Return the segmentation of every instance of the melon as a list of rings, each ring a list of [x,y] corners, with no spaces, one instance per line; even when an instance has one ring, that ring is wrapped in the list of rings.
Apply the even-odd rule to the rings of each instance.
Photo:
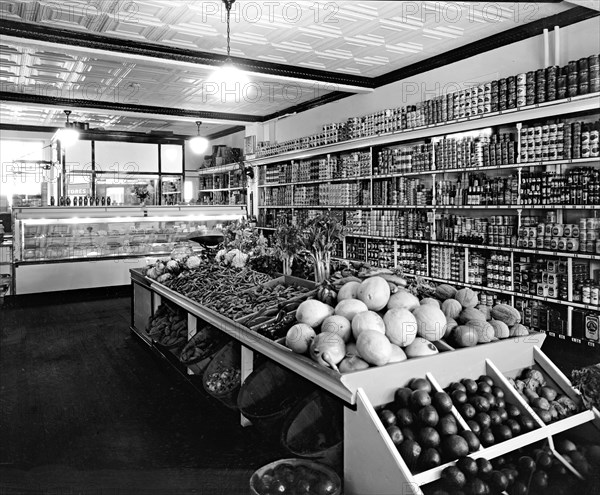
[[[476,329],[471,326],[467,325],[461,325],[456,328],[453,332],[453,338],[454,344],[458,347],[471,347],[477,345],[478,341],[478,334]]]
[[[439,308],[440,308],[440,302],[436,299],[428,297],[421,300],[420,303],[422,305],[427,304],[431,304]]]
[[[474,309],[480,310],[479,311],[483,314],[484,314],[486,321],[488,321],[492,319],[491,314],[491,307],[486,305],[480,304]]]
[[[475,308],[479,303],[478,296],[474,291],[469,288],[464,288],[459,290],[458,290],[454,298],[465,308]]]
[[[475,320],[479,320],[485,322],[486,320],[485,315],[480,311],[474,308],[465,308],[460,314],[458,318],[458,323],[464,324],[470,321]]]
[[[346,283],[342,286],[338,292],[337,297],[338,302],[343,300],[350,299],[357,299],[357,292],[359,285],[360,287],[360,282],[356,281],[351,281]]]
[[[479,320],[471,320],[465,325],[474,328],[477,333],[478,339],[478,343],[488,343],[492,341],[495,336],[494,331],[494,327],[485,321]]]
[[[411,311],[420,306],[419,299],[414,295],[405,289],[400,289],[391,296],[387,305],[388,309],[397,308],[405,308]]]
[[[406,346],[413,342],[417,334],[417,322],[415,317],[407,308],[392,308],[387,311],[384,316],[383,319],[385,326],[385,334],[392,343],[402,347]]]
[[[300,354],[306,353],[309,349],[312,340],[316,337],[316,333],[312,327],[302,323],[299,323],[292,326],[287,332],[285,340],[285,345],[293,351]]]
[[[322,302],[315,299],[310,299],[301,303],[296,310],[296,320],[300,323],[304,323],[313,328],[319,327],[324,320],[329,316],[333,314],[333,308],[330,306]]]
[[[367,311],[356,314],[351,323],[352,329],[352,334],[356,340],[363,331],[377,331],[383,334],[387,331],[383,320],[380,315],[373,311]]]
[[[442,310],[447,318],[457,319],[459,315],[463,309],[462,305],[455,299],[446,299],[442,304]]]
[[[377,276],[373,276],[368,278],[361,282],[357,290],[357,298],[366,304],[367,308],[370,310],[377,311],[382,309],[387,305],[390,298],[390,287],[387,281],[381,277]]]
[[[457,291],[456,288],[448,284],[441,284],[436,287],[435,292],[436,297],[443,301],[454,297]]]
[[[411,344],[404,348],[404,352],[405,352],[408,358],[411,358],[427,356],[437,354],[440,352],[435,345],[434,345],[428,340],[421,337],[416,337],[414,341]]]
[[[339,315],[333,315],[326,318],[323,322],[321,326],[321,332],[330,332],[335,333],[342,337],[343,341],[347,343],[352,335],[351,323],[348,319],[343,316]]]
[[[376,331],[369,330],[361,333],[358,337],[356,344],[359,355],[363,360],[372,365],[379,366],[387,364],[391,358],[393,349],[391,343],[383,333]]]
[[[508,326],[504,322],[497,320],[492,319],[492,320],[488,321],[493,328],[495,337],[499,339],[504,339],[510,337],[510,331]]]
[[[309,353],[312,359],[323,366],[337,369],[336,365],[342,361],[346,354],[345,344],[342,338],[334,333],[324,332],[317,335],[312,341],[309,348]]]
[[[336,315],[339,315],[344,317],[351,322],[356,314],[363,312],[368,311],[367,307],[362,301],[355,299],[348,299],[339,302],[336,306],[334,311]]]
[[[391,357],[389,361],[391,363],[397,362],[401,362],[407,360],[407,356],[403,349],[399,346],[395,344],[392,343],[392,352]]]
[[[434,306],[426,304],[414,309],[413,314],[417,322],[417,335],[431,341],[436,341],[444,337],[446,328],[446,317],[442,311]]]
[[[446,329],[444,337],[448,337],[452,332],[458,325],[457,321],[452,318],[447,318],[446,323],[447,321]]]
[[[504,322],[507,326],[511,327],[520,322],[521,320],[521,316],[519,312],[513,307],[509,305],[505,304],[498,304],[492,308],[491,313],[492,318]]]
[[[530,335],[529,334],[528,328],[523,325],[519,323],[517,323],[510,327],[509,334],[510,337],[518,337]]]

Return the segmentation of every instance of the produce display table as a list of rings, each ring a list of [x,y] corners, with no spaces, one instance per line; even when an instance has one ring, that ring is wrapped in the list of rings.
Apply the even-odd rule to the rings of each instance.
[[[580,400],[579,393],[573,389],[570,382],[539,349],[546,335],[537,333],[464,349],[444,352],[434,355],[343,374],[321,366],[307,357],[295,353],[278,342],[273,341],[226,317],[144,276],[140,270],[132,268],[132,331],[148,344],[155,347],[144,329],[149,318],[165,299],[186,311],[188,315],[188,340],[196,333],[198,319],[212,325],[236,340],[242,345],[241,382],[252,372],[254,352],[265,356],[303,377],[344,401],[344,472],[345,494],[352,495],[422,494],[420,486],[439,478],[443,465],[415,476],[407,468],[377,415],[375,408],[393,400],[395,390],[415,377],[427,377],[437,388],[445,387],[452,381],[484,374],[492,375],[508,392],[511,386],[506,379],[518,370],[533,365],[539,366],[564,393],[575,400]],[[493,458],[542,439],[552,440],[553,435],[583,425],[592,425],[597,433],[600,429],[600,416],[596,410],[587,410],[562,420],[546,425],[541,422],[535,430],[476,452],[475,457]],[[527,411],[529,406],[521,400],[520,406]],[[242,417],[242,424],[247,424]]]

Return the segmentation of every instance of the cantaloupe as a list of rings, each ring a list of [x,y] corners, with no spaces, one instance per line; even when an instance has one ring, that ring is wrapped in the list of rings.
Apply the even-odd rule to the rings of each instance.
[[[512,337],[518,337],[530,335],[529,334],[528,328],[523,325],[519,323],[518,323],[510,327],[509,336]]]
[[[367,312],[362,312],[355,315],[351,323],[352,329],[352,334],[356,340],[363,331],[377,331],[385,335],[386,328],[383,320],[380,315],[373,311],[365,311]]]
[[[414,309],[413,314],[417,322],[417,332],[419,336],[431,341],[436,341],[444,337],[446,328],[446,317],[440,309],[432,305],[422,305]]]
[[[479,320],[471,320],[465,325],[475,329],[477,333],[478,339],[478,343],[487,343],[491,342],[494,337],[494,327],[485,321]]]
[[[404,350],[408,358],[422,357],[427,356],[434,355],[439,353],[439,351],[435,345],[427,339],[420,337],[416,337],[414,341],[411,344],[404,348]]]
[[[373,276],[362,281],[357,290],[357,298],[366,304],[366,305],[369,310],[378,311],[386,307],[390,298],[390,287],[387,281],[381,277],[377,276]]]
[[[460,314],[463,309],[462,304],[455,299],[446,299],[442,304],[442,310],[447,318],[452,318],[456,320]]]
[[[479,310],[482,314],[484,314],[486,321],[492,320],[491,315],[491,307],[486,305],[480,304],[478,305],[477,305],[475,309]]]
[[[467,325],[462,325],[453,330],[453,340],[454,344],[458,347],[471,347],[477,345],[478,341],[478,334],[476,329],[471,326]]]
[[[458,323],[464,324],[470,321],[475,320],[479,320],[485,322],[486,320],[485,315],[480,311],[475,308],[465,308],[460,314],[458,318]]]
[[[504,339],[510,337],[510,331],[508,327],[504,322],[497,320],[492,319],[492,320],[488,321],[493,328],[495,337],[499,339]]]
[[[436,299],[428,297],[421,300],[420,303],[422,305],[427,304],[431,304],[437,307],[438,308],[440,308],[440,301]]]
[[[452,332],[458,325],[457,321],[452,318],[447,318],[446,320],[447,322],[446,329],[444,337],[446,338],[449,337]]]
[[[343,316],[351,322],[355,315],[362,312],[368,311],[367,307],[362,301],[355,299],[348,299],[338,302],[335,308],[335,314]]]
[[[521,321],[521,316],[519,312],[513,307],[509,305],[505,304],[498,304],[492,308],[491,313],[492,318],[503,322],[509,327],[513,326]]]
[[[411,311],[420,306],[420,302],[418,298],[414,295],[405,289],[401,288],[395,293],[391,296],[387,305],[387,309],[398,308],[405,308]]]
[[[460,302],[463,308],[472,308],[476,307],[479,303],[478,296],[474,291],[469,288],[465,288],[458,290],[454,298],[459,302]]]
[[[390,363],[401,362],[407,360],[407,356],[403,349],[399,346],[395,344],[391,343],[392,348],[392,352],[391,357],[389,361]]]
[[[441,284],[436,287],[435,292],[436,297],[443,301],[454,297],[457,291],[456,288],[448,284]]]
[[[417,335],[417,322],[413,314],[407,308],[392,308],[387,311],[384,316],[383,319],[385,326],[385,334],[392,343],[402,347],[404,347],[412,343]]]

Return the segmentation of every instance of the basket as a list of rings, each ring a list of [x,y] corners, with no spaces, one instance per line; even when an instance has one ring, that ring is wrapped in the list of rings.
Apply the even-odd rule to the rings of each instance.
[[[265,361],[254,370],[246,379],[242,385],[238,397],[237,405],[243,415],[251,421],[258,429],[267,434],[279,432],[285,418],[297,401],[314,389],[313,385],[289,370],[271,361]]]
[[[223,333],[215,329],[211,325],[203,327],[190,339],[182,350],[179,357],[181,363],[187,367],[194,375],[202,375],[210,362],[218,351],[223,347],[224,343]],[[193,359],[187,360],[183,357],[193,348],[201,341],[205,341],[199,353]]]
[[[293,468],[296,474],[298,468],[304,468],[306,475],[297,479],[317,484],[318,480],[310,481],[313,477],[313,472],[322,480],[331,480],[334,487],[331,491],[320,490],[319,493],[329,493],[332,495],[342,495],[342,483],[340,478],[336,472],[330,468],[326,466],[313,461],[294,458],[277,460],[260,468],[253,473],[250,479],[250,491],[251,495],[264,495],[268,493],[276,493],[273,491],[268,491],[262,487],[261,477],[266,474],[273,474],[281,469]],[[300,493],[293,491],[290,486],[283,493]],[[318,493],[316,491],[305,491],[301,493]]]
[[[240,345],[236,342],[232,340],[220,349],[214,356],[206,368],[203,375],[203,385],[206,392],[229,408],[237,409],[237,400],[240,387],[239,383],[234,387],[221,392],[211,390],[208,385],[209,378],[215,373],[225,373],[232,370],[238,373],[239,376],[241,364],[241,354]]]
[[[343,406],[340,401],[323,391],[318,389],[299,402],[290,412],[285,419],[281,432],[281,443],[287,452],[292,455],[317,461],[324,463],[336,469],[341,469],[342,465],[343,445]]]

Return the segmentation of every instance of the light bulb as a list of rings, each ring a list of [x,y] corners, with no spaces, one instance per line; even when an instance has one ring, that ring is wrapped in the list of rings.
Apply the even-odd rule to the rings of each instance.
[[[250,82],[248,75],[243,71],[230,62],[226,62],[225,64],[217,68],[206,81],[220,85],[225,84],[225,88],[228,88],[228,84],[234,85],[237,84],[243,85]]]
[[[76,129],[70,128],[63,128],[58,131],[58,138],[61,144],[65,149],[71,146],[79,140],[79,133]]]
[[[204,153],[207,149],[209,145],[208,139],[202,136],[196,136],[188,141],[190,148],[193,153],[198,154]]]

